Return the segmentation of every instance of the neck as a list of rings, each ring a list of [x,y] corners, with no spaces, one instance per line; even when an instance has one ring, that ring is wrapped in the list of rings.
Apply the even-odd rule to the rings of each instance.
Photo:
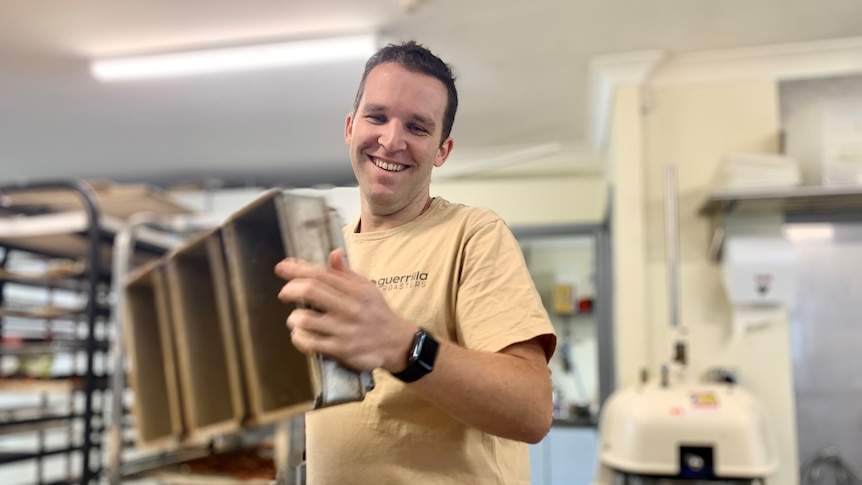
[[[356,231],[362,233],[382,231],[395,228],[411,221],[418,217],[430,207],[432,199],[428,194],[423,199],[418,200],[414,203],[393,212],[385,210],[376,210],[363,199],[363,206],[361,210],[360,221]]]

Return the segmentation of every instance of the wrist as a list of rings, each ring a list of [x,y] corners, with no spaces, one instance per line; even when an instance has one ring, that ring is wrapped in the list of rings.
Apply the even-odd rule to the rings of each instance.
[[[406,368],[400,372],[391,374],[402,382],[411,383],[418,380],[434,370],[435,364],[439,349],[439,344],[433,336],[423,328],[420,328],[414,336],[410,351],[408,356]]]
[[[419,325],[411,324],[401,327],[390,343],[390,347],[389,357],[383,369],[393,374],[404,371],[408,367],[410,354],[413,344],[415,335],[420,329]]]

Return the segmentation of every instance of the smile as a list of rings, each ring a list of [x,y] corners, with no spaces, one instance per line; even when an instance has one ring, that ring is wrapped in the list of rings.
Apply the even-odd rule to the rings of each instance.
[[[387,162],[377,158],[372,158],[372,159],[376,166],[384,170],[394,172],[399,172],[405,170],[407,166],[395,163]]]

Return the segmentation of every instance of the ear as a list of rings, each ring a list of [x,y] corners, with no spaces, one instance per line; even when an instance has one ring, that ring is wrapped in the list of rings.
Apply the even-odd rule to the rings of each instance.
[[[351,112],[346,116],[345,127],[345,141],[347,145],[350,145],[352,137],[353,119],[353,112]]]
[[[446,161],[453,147],[453,141],[452,137],[448,137],[441,145],[438,149],[434,164],[435,167],[441,167]]]

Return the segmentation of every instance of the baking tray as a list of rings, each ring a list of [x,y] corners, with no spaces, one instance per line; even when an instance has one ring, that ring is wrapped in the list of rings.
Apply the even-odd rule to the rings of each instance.
[[[125,304],[124,327],[124,341],[129,369],[129,386],[133,391],[134,403],[131,409],[135,427],[137,445],[142,448],[163,448],[175,446],[184,430],[180,410],[180,396],[176,373],[176,367],[168,308],[168,297],[163,278],[164,259],[158,259],[129,273],[123,286]]]
[[[277,295],[285,282],[274,274],[275,265],[289,255],[323,264],[334,244],[344,244],[336,240],[331,217],[331,213],[323,198],[292,194],[279,189],[271,189],[229,217],[222,226],[222,232],[240,345],[251,421],[258,423],[276,422],[314,408],[361,400],[373,384],[369,373],[356,374],[317,356],[306,356],[293,347],[286,326],[286,319],[295,307],[278,301]]]
[[[216,274],[224,274],[220,231],[213,230],[195,236],[168,255],[164,270],[167,285],[177,360],[184,423],[187,431],[186,440],[201,442],[219,434],[230,433],[240,429],[245,413],[242,386],[230,312],[220,307],[229,292]]]

